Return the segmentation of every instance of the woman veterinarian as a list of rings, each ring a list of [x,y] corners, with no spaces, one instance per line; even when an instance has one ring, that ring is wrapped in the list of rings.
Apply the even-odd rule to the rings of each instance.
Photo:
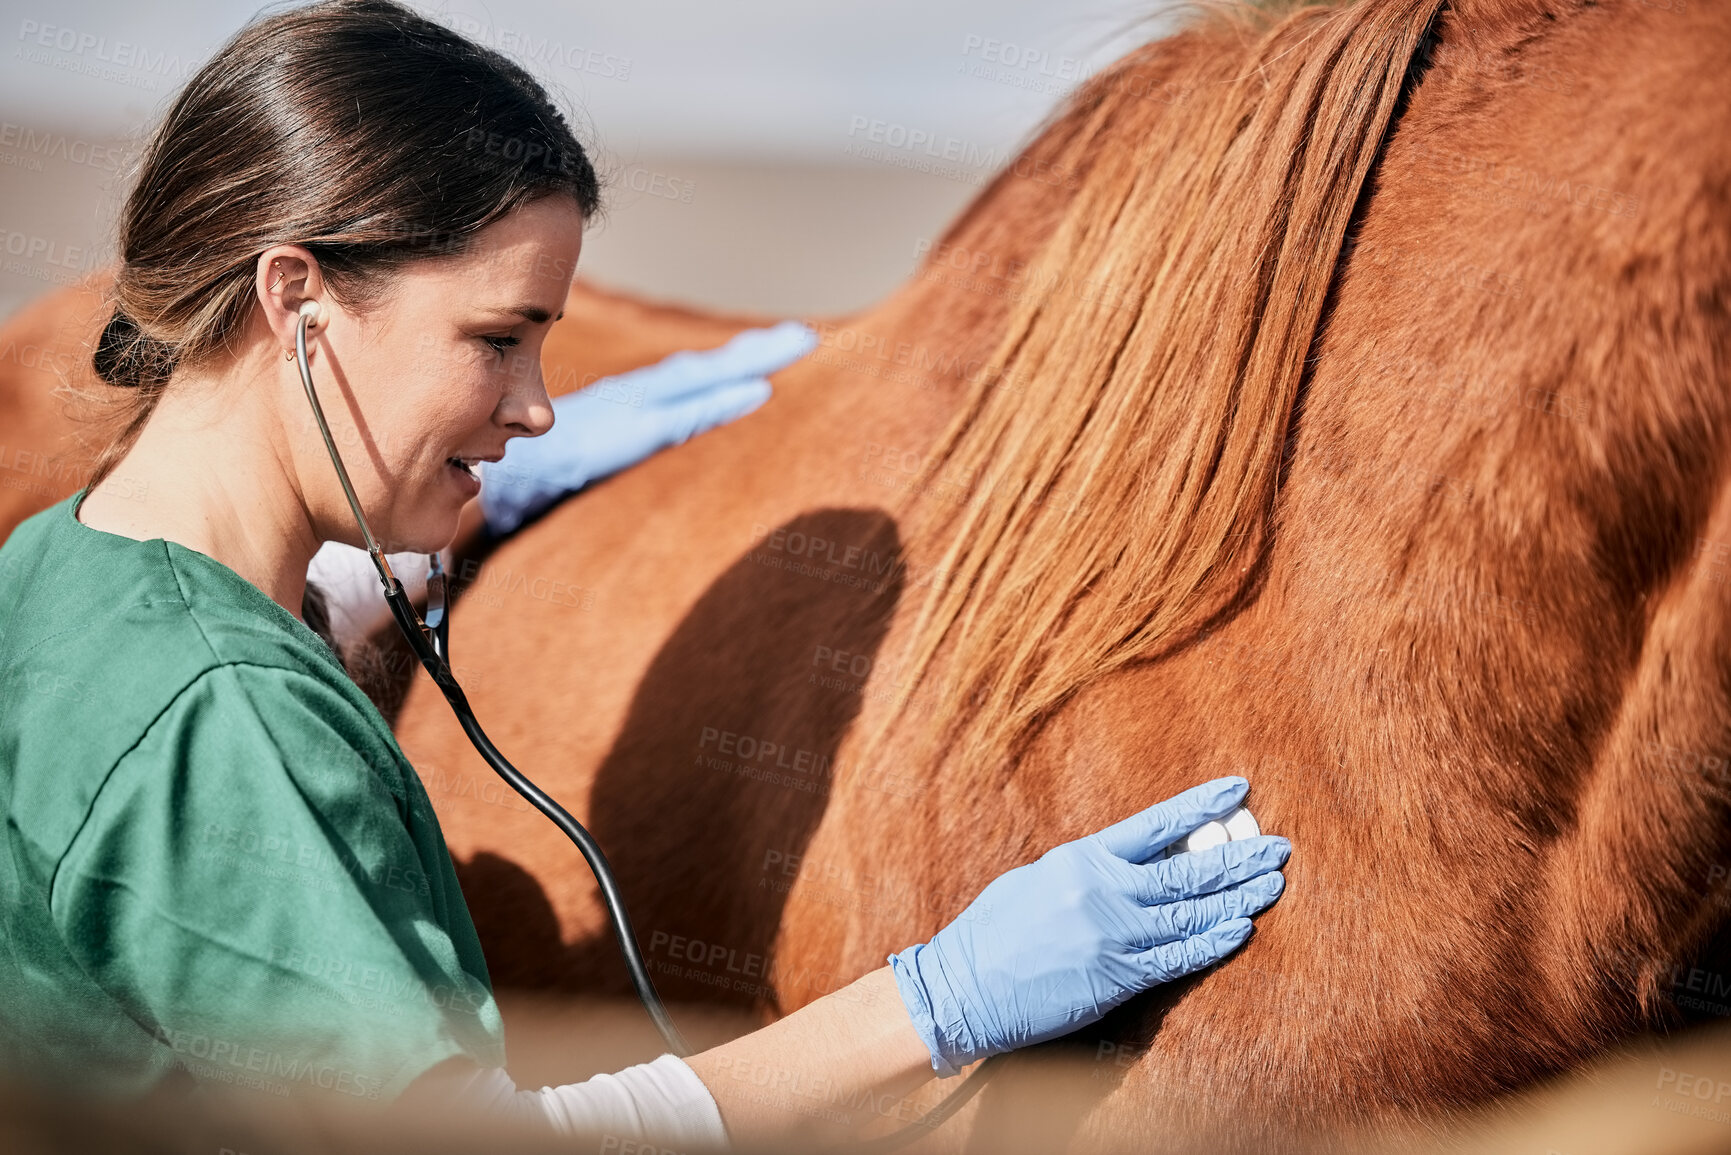
[[[1248,937],[1252,916],[1278,896],[1287,842],[1260,836],[1162,859],[1164,847],[1235,810],[1248,786],[1219,779],[1059,848],[992,881],[967,913],[845,990],[687,1061],[671,1055],[584,1084],[517,1090],[486,965],[426,792],[382,717],[303,617],[309,562],[326,541],[360,543],[291,356],[301,306],[316,301],[321,318],[308,339],[345,457],[374,532],[395,549],[437,551],[480,488],[473,466],[505,455],[508,440],[547,435],[559,406],[550,404],[539,371],[548,327],[559,317],[598,180],[578,143],[538,83],[496,53],[386,0],[336,0],[271,15],[242,30],[178,96],[146,152],[122,219],[115,311],[94,355],[98,373],[135,393],[136,415],[80,492],[23,523],[0,550],[0,1054],[8,1080],[46,1080],[110,1096],[192,1092],[238,1070],[383,1102],[432,1091],[507,1119],[544,1119],[561,1132],[611,1130],[677,1146],[821,1139],[828,1125],[754,1100],[740,1063],[791,1069],[862,1094],[906,1090],[977,1059],[1068,1033],[1139,991],[1210,965]],[[741,415],[767,396],[764,374],[808,347],[796,325],[749,334],[712,355],[676,357],[651,405],[591,405],[540,442],[519,442],[484,504],[502,533],[544,501],[702,429]]]

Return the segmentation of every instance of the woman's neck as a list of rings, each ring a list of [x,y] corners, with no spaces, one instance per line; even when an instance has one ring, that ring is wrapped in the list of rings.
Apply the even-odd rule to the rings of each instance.
[[[289,464],[279,453],[284,440],[260,398],[256,383],[177,375],[125,457],[105,479],[88,492],[78,512],[78,519],[90,528],[140,540],[163,538],[204,554],[231,568],[299,619],[308,565],[319,544]]]

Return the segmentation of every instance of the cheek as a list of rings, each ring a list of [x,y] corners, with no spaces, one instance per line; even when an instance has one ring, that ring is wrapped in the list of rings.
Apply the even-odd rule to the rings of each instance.
[[[453,425],[460,426],[463,431],[471,432],[489,423],[499,404],[503,391],[503,381],[498,373],[472,372],[453,381],[438,399],[438,403]]]
[[[398,412],[420,414],[426,420],[437,421],[440,415],[468,415],[478,409],[492,410],[500,391],[484,358],[461,349],[441,346],[426,354],[402,353],[395,361],[381,366],[379,381],[388,383],[392,395],[389,402]]]
[[[434,449],[474,448],[475,433],[488,425],[499,403],[501,392],[496,375],[467,365],[419,382],[415,390],[414,417],[410,423]]]

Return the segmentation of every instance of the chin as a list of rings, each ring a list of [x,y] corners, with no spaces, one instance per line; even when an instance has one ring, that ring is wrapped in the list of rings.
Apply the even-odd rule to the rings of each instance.
[[[458,506],[449,511],[421,512],[401,523],[392,523],[390,534],[381,536],[381,544],[387,553],[414,553],[427,554],[439,552],[451,543],[457,533],[462,507]]]
[[[453,517],[443,528],[423,534],[416,534],[407,539],[407,544],[399,548],[398,552],[411,552],[425,554],[437,553],[450,545],[456,535],[457,527],[457,519]]]

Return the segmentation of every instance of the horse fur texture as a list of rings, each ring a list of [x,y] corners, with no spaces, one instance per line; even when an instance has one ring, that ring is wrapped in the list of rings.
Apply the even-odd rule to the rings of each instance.
[[[1365,0],[1268,16],[1214,12],[1096,77],[952,226],[907,284],[874,309],[819,324],[823,347],[783,375],[764,410],[598,486],[460,568],[452,637],[478,715],[504,750],[591,825],[609,851],[664,993],[783,1013],[842,985],[948,922],[996,874],[1203,779],[1241,772],[1262,827],[1293,839],[1288,890],[1241,952],[1211,972],[1140,997],[1054,1050],[1093,1060],[1080,1107],[1037,1115],[1021,1109],[1035,1059],[1010,1058],[956,1116],[907,1150],[989,1150],[1006,1133],[1077,1151],[1205,1131],[1218,1149],[1264,1150],[1316,1135],[1421,1121],[1517,1089],[1689,1017],[1673,976],[1694,959],[1722,980],[1731,842],[1731,317],[1731,17],[1715,4],[1642,0]],[[500,984],[623,991],[593,885],[557,833],[499,792],[424,678],[408,688],[396,730],[430,788]],[[578,289],[546,354],[552,384],[725,336],[742,325]],[[1160,524],[1162,494],[1234,511],[1211,531]],[[1103,453],[1084,428],[1097,418],[1136,437]],[[1145,196],[1183,207],[1153,240]],[[581,586],[576,604],[536,596],[540,578]],[[1335,148],[1333,168],[1266,142]],[[1222,314],[1180,311],[1183,301],[1230,302]]]
[[[1081,96],[953,227],[905,289],[871,311],[821,326],[825,344],[760,414],[609,483],[485,559],[482,574],[577,574],[597,592],[587,621],[504,596],[457,612],[500,686],[476,700],[613,847],[644,936],[674,996],[747,999],[784,1013],[931,934],[998,872],[1212,775],[1245,773],[1263,826],[1294,839],[1288,891],[1242,954],[1205,977],[1142,997],[1069,1045],[1102,1056],[1095,1107],[1057,1122],[1054,1148],[1196,1125],[1255,1148],[1282,1136],[1419,1118],[1531,1083],[1678,1016],[1671,976],[1724,927],[1728,748],[1727,258],[1731,237],[1722,12],[1647,3],[1545,4],[1500,0],[1443,9],[1361,188],[1337,181],[1328,195],[1354,198],[1276,444],[1271,504],[1242,588],[1228,586],[1167,648],[1067,685],[1004,763],[944,742],[981,686],[955,673],[957,638],[921,659],[915,624],[945,594],[963,599],[956,623],[1000,623],[971,642],[990,651],[1040,643],[1055,620],[984,604],[977,570],[952,572],[958,509],[991,488],[950,455],[956,419],[991,393],[1066,389],[1062,362],[1004,374],[1016,310],[1124,303],[1096,269],[1043,266],[1046,238],[1069,236],[1112,147],[1131,150],[1161,123],[1195,123],[1221,85],[1261,58],[1289,84],[1308,52],[1352,38],[1333,23],[1384,20],[1412,35],[1419,6],[1369,2],[1271,24],[1213,20],[1150,47]],[[503,943],[530,917],[538,948],[578,939],[564,955],[516,949],[501,973],[545,983],[566,963],[594,975],[615,971],[588,885],[530,820],[466,801],[453,844],[490,883],[479,919]],[[1136,583],[1133,565],[1061,572],[1149,526],[1100,524],[1085,474],[1059,504],[1077,503],[1092,535],[995,588],[1014,598],[1041,582]],[[425,684],[412,690],[398,730],[434,763],[479,773]],[[952,1124],[981,1144],[1016,1102],[1012,1064]],[[582,638],[609,666],[547,669]],[[1185,431],[1167,426],[1138,442],[1152,465]],[[1025,479],[1033,463],[986,456],[998,472]],[[866,583],[850,558],[895,558]]]

